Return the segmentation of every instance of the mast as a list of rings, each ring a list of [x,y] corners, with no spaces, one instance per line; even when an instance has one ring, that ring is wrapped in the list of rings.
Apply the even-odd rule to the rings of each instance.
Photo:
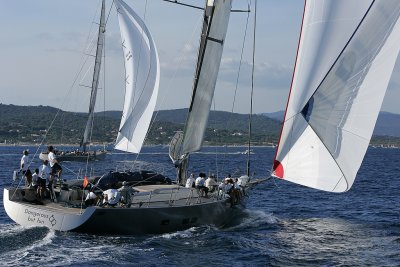
[[[229,20],[231,5],[231,1],[213,0],[207,0],[204,13],[203,26],[200,43],[197,62],[193,84],[192,95],[188,115],[185,126],[182,150],[182,155],[197,151],[201,148],[210,110],[221,60],[223,48]]]
[[[91,94],[88,114],[88,119],[86,125],[84,134],[80,146],[83,147],[83,151],[86,151],[86,146],[90,141],[90,134],[92,129],[94,117],[94,112],[97,94],[101,64],[102,57],[104,44],[105,26],[105,0],[102,0],[102,4],[100,21],[99,25],[97,45],[95,60],[94,70],[92,83],[91,90]]]
[[[201,149],[212,101],[222,55],[223,47],[228,26],[231,9],[231,0],[207,0],[205,7],[199,48],[195,73],[193,83],[192,95],[185,127],[180,154],[180,159],[181,163],[187,160],[189,153],[197,151]],[[186,170],[179,167],[178,179],[183,182],[185,179]]]
[[[257,0],[255,0],[255,12],[254,16],[253,37],[253,43],[252,66],[251,87],[251,97],[250,104],[249,125],[249,136],[248,145],[247,166],[247,176],[250,177],[250,159],[252,130],[252,122],[253,106],[253,102],[254,82],[254,76],[255,56],[255,52],[256,34],[256,30],[257,10]]]

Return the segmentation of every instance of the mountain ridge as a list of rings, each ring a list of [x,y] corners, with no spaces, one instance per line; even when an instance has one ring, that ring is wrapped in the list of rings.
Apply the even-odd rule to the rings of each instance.
[[[377,121],[373,134],[375,136],[385,136],[400,137],[400,114],[393,113],[385,111],[381,111],[378,116]],[[281,122],[283,121],[284,113],[284,111],[276,111],[278,112],[266,113],[262,113],[262,116],[263,115]]]
[[[78,144],[81,140],[87,116],[85,113],[63,111],[50,106],[21,106],[0,104],[0,143],[41,143],[44,139],[48,143],[61,143]],[[204,140],[204,145],[245,145],[248,141],[249,115],[220,111],[210,111],[209,121]],[[154,122],[148,134],[146,144],[168,144],[175,131],[182,131],[186,120],[187,109],[157,110],[153,115]],[[276,144],[280,133],[283,110],[274,113],[252,114],[252,145],[267,145]],[[93,130],[92,143],[113,143],[117,135],[122,111],[111,110],[107,111],[94,113],[96,118]],[[400,144],[400,115],[381,111],[378,118],[377,126],[374,132],[374,137],[371,143]],[[47,130],[57,112],[59,114],[50,131]]]
[[[78,144],[81,140],[87,116],[85,113],[64,111],[48,106],[21,106],[0,104],[0,143],[40,143],[46,138],[46,143],[61,143]],[[209,123],[205,133],[204,143],[211,145],[225,144],[234,145],[241,145],[247,143],[248,127],[248,115],[219,111],[211,111],[209,118]],[[175,133],[177,131],[182,131],[186,120],[187,109],[176,109],[174,110],[163,110],[154,112],[153,116],[154,122],[148,134],[146,144],[167,144]],[[120,121],[121,111],[113,111],[97,112],[96,111],[92,137],[92,142],[101,143],[109,143],[114,142],[118,132]],[[252,143],[259,145],[264,145],[269,144],[276,140],[280,129],[280,124],[276,121],[261,115],[254,115],[253,118],[254,125]],[[55,113],[58,113],[58,118],[52,123]],[[50,131],[46,128],[52,124]]]

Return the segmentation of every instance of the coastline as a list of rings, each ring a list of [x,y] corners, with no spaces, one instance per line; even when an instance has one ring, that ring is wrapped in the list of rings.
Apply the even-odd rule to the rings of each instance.
[[[400,144],[382,144],[370,143],[368,148],[385,148],[398,149],[400,148]],[[8,144],[0,143],[0,147],[39,147],[39,144],[20,143]],[[246,148],[249,146],[245,144],[238,144],[236,145],[203,145],[203,147],[227,147],[231,148],[233,147],[242,148]],[[80,144],[51,144],[52,146],[57,147],[71,147],[78,148]],[[110,143],[106,144],[91,144],[91,146],[96,147],[102,146],[103,147],[113,146],[113,143]],[[155,147],[159,146],[168,147],[168,144],[152,144],[150,145],[145,145],[142,147]],[[257,147],[264,148],[262,147],[276,148],[276,145],[253,145],[250,147]],[[42,147],[47,147],[47,145],[42,145]]]

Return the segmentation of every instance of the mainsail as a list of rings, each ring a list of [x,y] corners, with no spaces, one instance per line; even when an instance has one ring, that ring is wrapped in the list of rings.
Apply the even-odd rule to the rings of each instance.
[[[159,60],[155,44],[150,33],[142,19],[125,3],[121,0],[115,0],[117,10],[122,42],[125,64],[125,79],[126,85],[124,106],[118,135],[115,146],[116,149],[134,153],[138,153],[140,151],[147,133],[156,104],[158,92],[160,71]]]
[[[184,132],[184,136],[182,150],[182,155],[199,150],[201,147],[207,123],[213,97],[223,49],[226,34],[230,15],[232,0],[208,0],[204,16],[202,34],[198,56],[197,65],[194,80],[192,98]]]
[[[105,0],[102,1],[101,14],[99,28],[97,45],[96,52],[95,60],[93,77],[92,79],[91,94],[89,107],[88,118],[85,129],[82,141],[81,140],[81,145],[84,151],[86,150],[86,146],[90,140],[90,133],[93,125],[94,115],[99,79],[104,44],[105,24]]]
[[[293,182],[325,191],[342,192],[350,190],[367,149],[376,121],[400,48],[400,1],[394,0],[372,1],[340,0],[330,1],[306,0],[302,28],[293,79],[280,139],[275,158],[273,169],[273,175]]]

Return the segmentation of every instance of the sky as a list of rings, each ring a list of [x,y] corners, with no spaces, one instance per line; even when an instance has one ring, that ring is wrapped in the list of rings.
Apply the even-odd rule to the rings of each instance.
[[[100,5],[100,0],[0,0],[0,99],[0,103],[19,105],[48,105],[71,111],[85,112],[88,108],[90,89],[85,86],[90,86],[92,71],[91,58],[82,66],[84,54],[93,54],[88,45],[95,37]],[[158,49],[161,67],[160,91],[156,109],[172,109],[188,107],[190,98],[201,25],[202,14],[200,10],[184,7],[158,0],[125,0],[145,21],[152,34]],[[257,14],[253,113],[273,112],[285,109],[295,58],[304,2],[303,0],[258,0]],[[246,27],[247,13],[232,13],[226,40],[214,98],[213,109],[248,114],[251,83],[253,18],[250,17],[239,79],[237,78],[241,52]],[[96,111],[109,110],[122,110],[124,93],[124,71],[120,36],[114,7],[109,14],[106,36],[106,58],[104,63],[105,69],[96,107]],[[381,110],[400,114],[400,64],[398,61]],[[247,9],[248,0],[235,0],[232,9]],[[204,0],[182,0],[182,2],[203,6]],[[107,1],[107,13],[110,8],[111,1]],[[233,101],[237,87],[236,102]]]

